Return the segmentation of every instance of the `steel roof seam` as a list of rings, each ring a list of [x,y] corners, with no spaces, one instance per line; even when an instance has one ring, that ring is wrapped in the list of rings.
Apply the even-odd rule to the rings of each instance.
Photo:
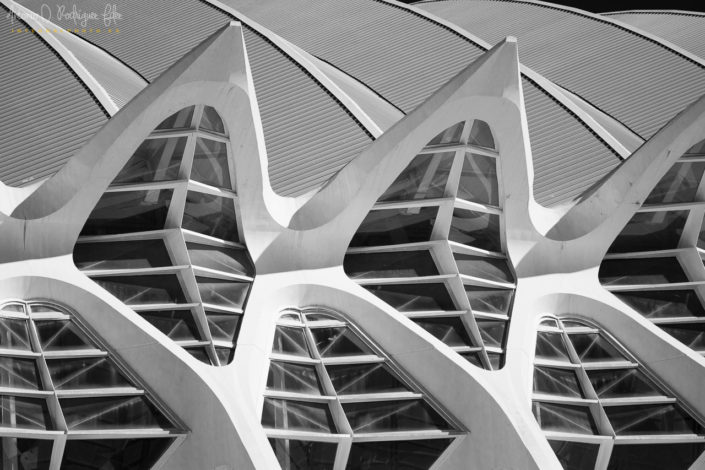
[[[111,115],[92,91],[84,82],[66,61],[45,39],[41,37],[41,34],[33,33],[55,57],[56,56],[81,86],[85,89],[107,118],[109,119]],[[33,30],[35,29],[30,26],[20,17],[16,16],[15,19],[25,25],[25,29]],[[4,9],[9,15],[11,12],[4,4],[0,3],[0,7]]]

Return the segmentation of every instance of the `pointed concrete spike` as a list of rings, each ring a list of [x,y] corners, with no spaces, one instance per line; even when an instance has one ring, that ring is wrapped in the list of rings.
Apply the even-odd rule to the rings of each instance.
[[[582,236],[604,225],[612,227],[613,236],[606,236],[605,240],[613,240],[640,206],[663,176],[680,157],[694,144],[705,138],[705,95],[689,106],[675,117],[646,142],[631,156],[605,178],[577,204],[547,233],[547,237],[557,240],[571,240]]]
[[[253,114],[253,103],[250,98],[254,93],[241,26],[236,22],[231,22],[212,35],[169,69],[116,114],[63,168],[19,205],[10,219],[24,228],[13,232],[25,235],[11,242],[0,232],[5,241],[0,260],[35,258],[71,253],[83,225],[109,185],[131,157],[134,151],[163,119],[188,106],[198,104],[213,106],[224,120],[232,138],[239,144],[232,148],[236,158],[243,153],[257,161],[251,166],[257,175],[261,175],[263,163],[263,139],[258,114]],[[4,224],[0,230],[10,230],[9,224]],[[181,222],[172,220],[172,226]]]
[[[517,118],[523,105],[521,98],[519,67],[516,39],[507,38],[460,72],[412,112],[389,129],[344,168],[293,217],[290,227],[300,229],[321,225],[345,212],[347,218],[349,209],[362,205],[369,208],[427,143],[440,132],[458,122],[473,119],[480,119],[488,122],[493,131],[508,121],[520,128],[518,120],[506,119],[508,112],[514,111]],[[365,218],[363,214],[356,217],[358,225]]]

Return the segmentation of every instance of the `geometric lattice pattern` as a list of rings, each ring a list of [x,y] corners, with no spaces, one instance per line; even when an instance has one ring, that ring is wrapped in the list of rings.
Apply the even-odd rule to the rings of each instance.
[[[131,376],[124,372],[112,356],[101,347],[67,310],[48,303],[11,301],[0,307],[0,433],[2,444],[0,459],[4,470],[49,470],[51,462],[61,462],[61,470],[75,470],[89,468],[117,468],[131,470],[150,468],[173,442],[179,431]]]
[[[254,268],[242,240],[236,207],[238,203],[230,144],[223,122],[214,109],[208,106],[190,106],[164,120],[135,152],[100,200],[86,223],[74,251],[74,260],[82,271],[201,361],[215,365],[227,365],[232,359],[237,333],[254,273]]]
[[[705,212],[705,188],[703,177],[705,170],[705,140],[691,148],[667,171],[614,242],[600,268],[600,279],[603,285],[633,309],[652,321],[662,329],[697,352],[705,355],[705,311],[702,304],[705,299],[705,268],[703,264],[705,241],[705,234],[702,229]]]
[[[283,469],[337,469],[398,468],[428,469],[460,432],[389,359],[369,342],[348,322],[328,311],[312,308],[301,311],[287,311],[281,316],[276,329],[264,402],[262,423]]]
[[[603,468],[625,470],[648,468],[665,468],[677,470],[687,470],[705,449],[705,438],[702,421],[693,417],[676,398],[653,380],[648,371],[638,363],[622,348],[599,329],[577,320],[546,318],[541,322],[537,336],[533,389],[533,412],[565,469],[586,469]]]
[[[498,160],[500,155],[489,127],[483,120],[456,123],[438,135],[417,155],[379,199],[354,236],[346,256],[344,267],[350,277],[414,321],[477,366],[495,370],[501,368],[507,330],[515,286],[515,279],[507,259],[502,204],[504,197]]]

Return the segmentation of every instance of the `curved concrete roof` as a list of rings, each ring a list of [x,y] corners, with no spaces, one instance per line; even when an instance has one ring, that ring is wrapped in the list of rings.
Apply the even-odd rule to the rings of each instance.
[[[296,196],[318,188],[373,140],[372,135],[335,97],[302,67],[278,47],[252,28],[245,25],[244,30],[264,131],[272,188],[281,195]],[[94,32],[78,33],[132,67],[149,80],[153,80],[189,51],[234,17],[206,3],[196,0],[153,0],[148,2],[131,0],[116,4],[122,18],[118,21],[119,33]],[[77,11],[91,12],[95,10],[95,2],[88,0],[76,0]],[[43,0],[23,0],[19,2],[34,11],[41,11]],[[64,18],[59,25],[74,28],[73,22]]]
[[[304,50],[337,68],[405,112],[409,112],[485,50],[485,46],[443,24],[405,6],[389,2],[368,0],[334,1],[276,1],[225,0],[211,3],[238,9]],[[358,153],[372,138],[323,87],[309,86],[317,84],[280,55],[267,53],[267,47],[246,29],[246,40],[250,49],[255,85],[261,110],[270,165],[270,176],[275,190],[284,195],[298,195],[317,188]],[[539,202],[549,205],[562,202],[579,194],[620,162],[615,151],[553,96],[534,84],[531,92],[525,92],[536,173],[535,193]],[[88,38],[151,80],[230,18],[227,13],[198,0],[137,2],[133,0],[117,4],[122,16],[119,34],[91,34]],[[328,67],[318,65],[355,101],[361,98]],[[570,167],[572,183],[569,187],[556,183]],[[42,0],[20,0],[24,4],[38,12]],[[77,0],[77,8],[90,11],[93,3],[88,0]],[[370,99],[359,105],[371,116]],[[389,126],[393,113],[386,113]],[[329,19],[346,18],[344,22]]]
[[[643,138],[648,138],[676,114],[705,93],[705,67],[687,58],[678,52],[603,17],[555,5],[536,2],[492,0],[446,0],[420,3],[415,5],[456,24],[491,43],[496,42],[507,35],[517,35],[522,62],[551,80],[608,113],[629,127]]]
[[[705,60],[705,13],[668,10],[635,10],[631,11],[603,13],[603,15],[615,20],[618,20],[662,38]]]
[[[0,83],[0,179],[3,183],[14,186],[22,186],[55,173],[107,121],[109,114],[83,82],[60,56],[45,42],[40,33],[33,33],[30,27],[18,18],[8,15],[8,9],[0,4]]]

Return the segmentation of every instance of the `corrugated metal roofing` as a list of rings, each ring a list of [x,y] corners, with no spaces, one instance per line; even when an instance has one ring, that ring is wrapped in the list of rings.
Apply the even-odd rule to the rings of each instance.
[[[390,101],[408,112],[425,99],[460,70],[475,59],[479,47],[444,27],[407,10],[383,2],[358,0],[346,2],[329,1],[259,2],[229,0],[227,2],[310,53],[320,57],[367,84]],[[526,94],[536,175],[535,196],[540,203],[550,205],[572,198],[591,186],[597,178],[620,162],[618,155],[587,128],[582,122],[534,85],[530,85],[531,89]],[[564,184],[565,168],[571,166],[569,184]],[[344,22],[328,20],[335,17],[345,18]]]
[[[619,164],[620,160],[616,154],[596,136],[586,131],[585,127],[566,109],[530,80],[525,78],[522,82],[534,164],[534,195],[537,201],[548,206],[554,205],[579,196],[603,176]]]
[[[298,195],[318,187],[359,153],[360,149],[373,139],[336,99],[315,80],[276,47],[246,27],[248,47],[263,124],[269,162],[269,172],[274,190],[283,195]],[[149,80],[153,80],[184,55],[231,19],[231,16],[199,0],[129,0],[115,3],[122,18],[116,22],[119,32],[106,32],[99,12],[101,32],[91,32],[89,23],[86,33],[78,33],[132,67]],[[75,0],[77,11],[90,12],[95,10],[95,2],[88,0]],[[19,2],[34,11],[41,11],[43,0],[23,0]],[[73,21],[53,19],[63,27],[74,27]]]
[[[41,38],[38,33],[24,32],[25,24],[7,16],[8,10],[0,5],[0,81],[3,85],[0,89],[0,179],[6,184],[16,186],[54,174],[108,120],[108,115],[80,80]],[[23,32],[12,32],[21,26]]]
[[[661,45],[611,23],[560,8],[532,3],[498,0],[445,0],[415,5],[452,22],[491,43],[495,43],[508,35],[517,36],[522,62],[561,86],[575,93],[624,123],[644,138],[648,138],[676,114],[705,93],[705,68]]]
[[[705,14],[693,12],[655,11],[635,11],[633,12],[605,13],[609,18],[621,21],[660,37],[705,60]]]

